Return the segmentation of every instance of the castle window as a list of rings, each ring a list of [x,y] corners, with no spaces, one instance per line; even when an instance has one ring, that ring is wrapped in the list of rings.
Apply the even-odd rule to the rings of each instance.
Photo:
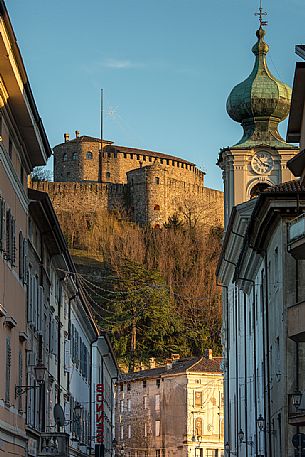
[[[67,153],[64,153],[63,156],[63,161],[67,161]]]
[[[156,211],[160,211],[160,207],[157,203],[154,207],[155,212]]]
[[[152,162],[152,158],[153,157],[149,156],[149,162]]]
[[[175,161],[173,160],[172,162],[172,166],[174,166],[175,165]]]
[[[127,154],[125,153],[123,153],[123,157],[126,159],[127,158]]]
[[[160,159],[160,163],[163,164],[163,159]]]
[[[78,153],[76,152],[74,152],[72,156],[72,160],[77,160],[78,158]]]
[[[169,160],[167,158],[166,162],[168,166],[169,164]]]
[[[133,159],[133,154],[130,154],[130,159]]]
[[[143,155],[143,161],[146,161],[146,157],[147,156]]]
[[[137,160],[140,160],[140,155],[137,155]]]
[[[88,160],[92,160],[93,159],[93,155],[91,151],[88,151],[86,154],[86,159]]]
[[[155,184],[160,184],[160,178],[159,177],[155,177]]]
[[[111,174],[110,172],[106,172],[106,178],[110,178]]]

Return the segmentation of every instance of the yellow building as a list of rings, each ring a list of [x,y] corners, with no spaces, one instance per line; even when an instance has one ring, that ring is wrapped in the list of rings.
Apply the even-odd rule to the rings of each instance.
[[[212,351],[208,351],[206,356],[184,359],[174,357],[164,366],[141,371],[122,376],[117,385],[116,402],[116,439],[117,455],[129,457],[221,457],[223,453],[223,377],[220,365],[222,358],[212,357]]]

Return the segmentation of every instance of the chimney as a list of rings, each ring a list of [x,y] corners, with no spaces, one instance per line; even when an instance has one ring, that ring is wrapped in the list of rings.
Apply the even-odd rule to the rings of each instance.
[[[70,137],[69,133],[64,133],[64,141],[65,143],[68,142]]]
[[[75,133],[75,137],[78,138],[79,138],[80,134],[80,131],[76,130]]]
[[[206,349],[205,354],[205,356],[206,358],[211,360],[212,358],[213,360],[213,353],[212,349]]]
[[[149,359],[149,363],[150,369],[156,368],[156,364],[155,359],[156,358],[152,357]]]

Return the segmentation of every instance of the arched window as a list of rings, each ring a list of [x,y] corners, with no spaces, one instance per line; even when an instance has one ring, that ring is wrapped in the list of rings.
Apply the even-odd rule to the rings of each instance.
[[[157,185],[160,184],[160,178],[159,177],[155,177],[155,182]]]
[[[156,211],[160,211],[160,207],[157,203],[154,207],[155,212]]]
[[[67,161],[67,153],[64,153],[63,156],[63,161]]]
[[[78,153],[76,152],[74,152],[72,156],[72,160],[77,160],[78,158]]]
[[[109,179],[111,175],[111,173],[110,172],[106,172],[106,178]]]
[[[86,159],[88,160],[92,160],[93,159],[93,155],[91,151],[88,151],[86,154]]]
[[[250,197],[251,199],[256,197],[261,193],[266,190],[266,189],[271,186],[268,183],[260,182],[253,186],[253,187],[250,192]]]

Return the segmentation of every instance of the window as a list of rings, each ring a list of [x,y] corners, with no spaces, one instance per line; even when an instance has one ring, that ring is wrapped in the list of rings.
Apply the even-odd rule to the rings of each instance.
[[[155,453],[156,457],[161,457],[161,454],[160,449],[156,449],[156,455]]]
[[[156,385],[159,389],[160,387],[160,379],[157,379],[156,381]]]
[[[11,139],[9,139],[9,157],[12,158],[12,156],[13,144]]]
[[[160,207],[157,203],[154,207],[155,212],[156,211],[160,211]]]
[[[131,389],[131,383],[128,383],[127,386],[127,391],[130,391]]]
[[[148,398],[149,397],[145,396],[144,395],[143,400],[144,409],[147,409],[148,407]]]
[[[86,159],[88,160],[92,160],[93,159],[93,155],[91,151],[88,151],[86,154]]]
[[[20,164],[20,179],[22,186],[24,183],[24,170],[22,164]]]
[[[200,406],[201,408],[202,404],[202,392],[195,392],[195,406]]]
[[[120,412],[123,413],[124,411],[124,402],[122,399],[120,402]]]
[[[131,410],[131,399],[128,399],[127,402],[127,411],[130,412]]]
[[[78,158],[78,153],[76,152],[74,152],[72,156],[72,160],[77,160]]]
[[[152,158],[153,157],[149,156],[149,162],[152,162]]]
[[[127,158],[127,154],[125,153],[123,153],[123,158]]]
[[[6,260],[10,261],[12,265],[15,265],[16,255],[16,249],[15,228],[15,220],[12,215],[10,210],[9,208],[6,212],[6,228],[5,232],[6,238],[6,249],[5,256]]]
[[[160,183],[160,178],[159,177],[155,177],[155,184],[159,185]]]
[[[143,380],[143,388],[146,388],[147,382],[146,380]]]
[[[206,457],[218,457],[218,450],[216,449],[206,449]]]
[[[195,428],[196,436],[197,436],[201,437],[202,435],[202,418],[198,417],[197,417],[195,421]]]
[[[123,440],[124,438],[124,430],[123,426],[121,426],[120,431],[120,439]]]
[[[155,423],[155,436],[157,436],[155,437],[160,436],[160,420],[156,420]]]
[[[144,423],[144,437],[147,437],[148,433],[147,432],[147,423]]]
[[[67,153],[64,153],[63,156],[63,161],[67,161],[68,157],[67,158]]]
[[[160,394],[156,394],[155,397],[155,411],[160,411]]]
[[[111,175],[111,173],[110,172],[106,172],[106,178],[109,179]]]
[[[140,155],[137,155],[137,160],[140,160]]]
[[[10,402],[10,390],[11,370],[11,344],[10,337],[6,337],[6,350],[5,371],[5,403],[9,404]]]
[[[122,382],[120,385],[120,391],[123,392],[124,388],[124,386]]]
[[[128,438],[131,438],[131,426],[129,423],[128,428]]]
[[[19,386],[22,386],[23,384],[23,360],[22,351],[19,351],[18,366],[18,382]],[[18,398],[18,411],[21,412],[22,410],[22,396],[21,394]]]

